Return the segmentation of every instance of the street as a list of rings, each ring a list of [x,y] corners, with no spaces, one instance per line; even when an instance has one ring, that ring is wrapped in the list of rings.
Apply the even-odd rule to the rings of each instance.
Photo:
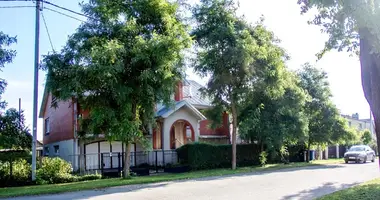
[[[270,200],[301,199],[309,200],[342,189],[376,178],[380,177],[377,161],[375,163],[357,164],[349,164],[318,166],[280,170],[272,172],[266,172],[229,176],[205,178],[193,180],[180,181],[141,185],[125,186],[107,189],[69,193],[53,195],[31,197],[13,198],[19,200],[39,199],[48,200],[87,199],[98,200],[121,199],[156,200],[210,200],[214,199],[219,200],[241,199]]]

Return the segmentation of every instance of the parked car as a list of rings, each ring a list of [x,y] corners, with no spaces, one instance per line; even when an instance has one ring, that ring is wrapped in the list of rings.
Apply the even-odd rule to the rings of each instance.
[[[347,163],[350,161],[354,161],[357,163],[361,162],[365,163],[369,160],[371,160],[371,162],[374,162],[376,157],[375,153],[369,146],[365,145],[355,145],[351,147],[350,147],[348,151],[344,154],[344,159],[346,164]]]

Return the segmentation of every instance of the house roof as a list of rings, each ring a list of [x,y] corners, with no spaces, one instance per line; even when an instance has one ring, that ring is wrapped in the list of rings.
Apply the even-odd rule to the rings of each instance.
[[[165,118],[169,117],[170,115],[174,113],[178,110],[183,107],[187,107],[197,116],[202,120],[208,119],[202,114],[202,113],[186,100],[182,100],[175,103],[176,104],[172,107],[162,106],[156,113],[156,117],[160,117]]]
[[[203,86],[197,82],[192,80],[187,80],[183,81],[183,98],[185,99],[191,104],[195,106],[205,106],[210,107],[211,105],[211,101],[206,97],[201,94],[200,90]]]

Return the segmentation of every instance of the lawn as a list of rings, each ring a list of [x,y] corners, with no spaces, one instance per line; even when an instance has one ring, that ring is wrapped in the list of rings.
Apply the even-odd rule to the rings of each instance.
[[[83,190],[87,190],[127,185],[137,184],[154,183],[158,182],[180,180],[216,176],[229,175],[233,174],[255,172],[284,169],[291,168],[311,166],[326,164],[334,164],[339,163],[338,160],[325,160],[320,161],[314,161],[310,163],[293,163],[285,165],[283,164],[271,164],[264,167],[243,167],[236,170],[224,169],[219,169],[199,171],[195,171],[186,173],[176,174],[164,174],[152,176],[136,177],[129,179],[123,179],[117,178],[109,179],[105,179],[90,181],[70,183],[63,184],[41,185],[30,186],[20,187],[0,188],[0,198],[5,197],[26,196],[33,195],[52,194],[57,193],[78,191]]]
[[[340,199],[347,200],[359,200],[357,199],[364,200],[376,200],[380,199],[380,179],[376,179],[371,181],[370,181],[354,187],[336,192],[329,195],[327,195],[318,199],[319,200],[342,200]]]

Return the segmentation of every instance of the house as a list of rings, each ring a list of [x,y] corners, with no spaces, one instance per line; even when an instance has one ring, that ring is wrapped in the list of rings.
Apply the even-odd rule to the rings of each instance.
[[[375,127],[373,119],[360,119],[358,113],[356,113],[351,115],[342,115],[342,117],[346,119],[348,123],[349,127],[353,127],[357,129],[359,131],[369,130],[372,134],[373,138],[376,139],[375,130],[374,126]]]
[[[167,107],[158,103],[156,106],[156,124],[145,137],[151,142],[153,149],[150,151],[145,151],[140,144],[135,144],[131,146],[131,165],[134,166],[143,163],[164,165],[168,163],[173,163],[177,162],[176,154],[174,150],[187,143],[198,141],[210,142],[222,144],[229,144],[229,117],[227,113],[220,113],[223,118],[223,124],[220,128],[214,129],[210,128],[210,122],[202,113],[206,110],[212,108],[210,101],[202,96],[199,90],[202,86],[197,82],[190,80],[178,81],[173,99],[175,102],[173,107]],[[81,138],[77,138],[78,122],[79,117],[88,117],[88,111],[82,110],[80,105],[76,102],[74,98],[68,101],[59,101],[46,91],[45,87],[42,103],[40,110],[39,117],[43,119],[43,134],[44,156],[58,156],[72,163],[74,170],[94,170],[120,167],[123,159],[122,153],[125,146],[120,141],[108,142],[103,138],[99,137],[95,139]],[[51,105],[56,102],[59,107],[53,108]]]

